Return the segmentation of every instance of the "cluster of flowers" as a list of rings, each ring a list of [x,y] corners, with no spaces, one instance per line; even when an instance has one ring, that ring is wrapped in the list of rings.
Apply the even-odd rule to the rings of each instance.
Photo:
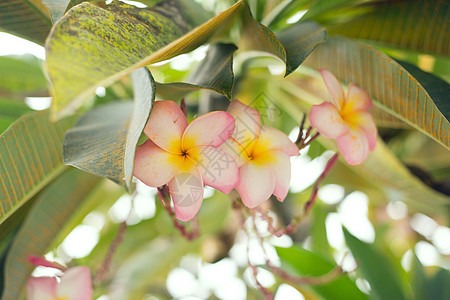
[[[284,200],[288,192],[291,173],[290,156],[299,155],[299,149],[282,131],[266,126],[261,126],[260,115],[258,111],[236,100],[230,104],[227,112],[219,111],[209,113],[197,118],[189,124],[180,107],[174,101],[156,101],[144,131],[149,139],[137,148],[135,159],[134,175],[148,186],[159,187],[168,184],[173,201],[176,216],[179,220],[188,221],[196,215],[202,203],[204,185],[210,186],[224,193],[229,193],[235,188],[246,206],[250,208],[256,207],[273,195],[280,201]],[[335,103],[326,102],[312,107],[309,117],[311,126],[317,129],[324,137],[337,139],[338,147],[349,164],[361,164],[375,147],[377,132],[373,119],[368,110],[373,105],[368,93],[352,83],[349,86],[347,96],[336,78],[329,71],[320,70],[323,79]],[[49,299],[88,300],[92,298],[92,286],[90,272],[87,267],[76,267],[65,270],[57,265],[36,256],[28,259],[35,265],[56,268],[65,272],[61,277],[30,277],[27,286],[27,295],[29,300]]]
[[[172,197],[176,216],[179,220],[187,221],[194,217],[200,208],[203,198],[203,186],[208,185],[224,193],[228,193],[235,188],[246,206],[253,209],[268,199],[273,194],[282,202],[288,193],[291,171],[290,156],[299,155],[299,149],[282,131],[266,126],[261,126],[260,115],[258,111],[234,99],[226,112],[216,111],[200,116],[189,124],[180,107],[174,101],[159,101],[155,103],[144,132],[149,139],[137,148],[135,159],[134,175],[148,186],[157,187],[168,184]],[[376,140],[376,128],[371,116],[367,111],[373,103],[367,93],[354,84],[350,84],[347,98],[337,80],[329,71],[321,70],[322,76],[335,103],[326,102],[312,107],[310,115],[310,123],[325,137],[337,139],[339,148],[349,164],[358,164],[365,160],[369,151],[374,149]]]

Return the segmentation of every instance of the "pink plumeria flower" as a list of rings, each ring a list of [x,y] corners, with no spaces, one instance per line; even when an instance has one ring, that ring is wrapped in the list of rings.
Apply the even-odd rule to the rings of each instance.
[[[288,193],[291,173],[290,156],[294,156],[299,154],[299,149],[284,133],[276,129],[266,126],[261,126],[260,117],[260,113],[256,110],[235,99],[230,105],[227,111],[235,117],[235,129],[229,140],[220,147],[234,157],[239,168],[239,174],[240,180],[236,187],[244,204],[250,208],[255,208],[263,202],[269,199],[273,193],[279,201],[283,201]]]
[[[137,147],[134,168],[134,176],[150,187],[158,187],[168,184],[173,201],[176,217],[182,221],[187,221],[194,217],[200,208],[203,198],[203,184],[208,185],[224,193],[229,193],[234,187],[238,181],[238,170],[235,162],[229,154],[217,148],[227,140],[234,130],[235,124],[233,116],[226,112],[221,111],[211,112],[197,118],[188,125],[187,119],[178,105],[172,101],[156,101],[154,105],[144,132],[150,140]]]
[[[71,268],[66,270],[60,278],[59,283],[56,277],[30,277],[27,283],[27,300],[91,300],[93,292],[90,272],[89,268],[82,266]],[[60,266],[47,261],[41,258],[30,256],[29,261],[36,265],[61,269]]]
[[[338,147],[347,162],[351,165],[361,164],[367,157],[369,152],[374,150],[376,144],[377,134],[377,128],[371,115],[368,111],[373,105],[371,98],[366,91],[360,88],[354,83],[349,84],[348,92],[346,97],[340,84],[332,73],[323,69],[319,69],[321,74],[327,88],[330,93],[334,103],[326,102],[319,105],[313,105],[310,112],[309,119],[311,126],[317,129],[322,136],[337,140]]]

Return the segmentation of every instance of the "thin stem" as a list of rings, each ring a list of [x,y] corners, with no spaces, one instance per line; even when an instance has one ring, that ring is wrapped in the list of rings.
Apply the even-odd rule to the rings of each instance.
[[[311,134],[313,127],[309,126],[305,133],[303,133],[306,119],[306,114],[304,114],[301,121],[299,128],[299,133],[295,142],[295,143],[298,147],[300,150],[306,147],[307,146],[320,135],[318,132],[312,136],[311,135]]]
[[[270,264],[270,262],[267,262],[270,270],[275,274],[284,280],[288,282],[297,284],[318,285],[323,284],[331,281],[335,279],[339,276],[345,273],[342,269],[341,266],[337,266],[330,271],[330,272],[320,276],[312,277],[305,276],[305,277],[294,276],[281,269]]]
[[[303,134],[304,126],[306,118],[306,114],[304,114],[301,121],[299,128],[299,133],[297,138],[295,142],[297,145],[301,140],[302,142],[303,136]]]
[[[198,237],[199,235],[199,229],[197,221],[194,218],[191,222],[192,226],[191,231],[188,231],[184,225],[180,221],[176,219],[176,216],[170,204],[171,199],[170,196],[170,192],[168,187],[169,186],[165,185],[158,188],[158,195],[163,206],[169,215],[175,228],[180,232],[183,237],[190,241]]]
[[[314,135],[305,143],[302,145],[305,147],[307,146],[319,136],[320,136],[320,133],[318,132]]]
[[[258,271],[256,266],[251,263],[250,260],[250,243],[248,239],[247,242],[247,249],[246,247],[248,265],[252,270],[253,276],[256,284],[258,288],[261,292],[266,300],[272,300],[274,299],[274,295],[268,290],[262,286],[262,285],[257,278]],[[233,208],[237,213],[239,219],[239,223],[241,227],[241,229],[247,232],[246,228],[245,227],[245,220],[244,218],[242,206],[240,204],[237,199],[233,202]],[[259,238],[259,234],[257,231],[255,221],[253,217],[253,225],[258,236]],[[264,254],[266,257],[264,247],[263,249]]]
[[[94,279],[94,285],[99,284],[104,278],[109,271],[111,266],[111,263],[117,248],[123,240],[126,230],[127,226],[126,221],[123,221],[119,226],[118,232],[117,233],[109,248],[107,253],[101,266]]]
[[[312,277],[307,276],[303,277],[291,275],[282,269],[272,265],[269,259],[263,244],[263,238],[259,232],[256,225],[255,220],[253,223],[254,229],[264,256],[265,257],[266,265],[272,273],[277,275],[285,281],[297,284],[302,284],[317,285],[329,282],[336,278],[340,275],[344,273],[341,267],[342,263],[334,268],[330,272],[320,276]]]
[[[306,203],[304,207],[304,213],[305,215],[309,212],[317,197],[318,190],[320,184],[323,180],[328,174],[336,163],[339,155],[338,153],[335,153],[329,160],[326,165],[325,169],[316,181],[313,187],[313,190],[310,196],[310,198]]]
[[[184,98],[183,98],[180,103],[180,107],[184,115],[187,117],[187,112],[188,114],[187,107],[187,106]]]

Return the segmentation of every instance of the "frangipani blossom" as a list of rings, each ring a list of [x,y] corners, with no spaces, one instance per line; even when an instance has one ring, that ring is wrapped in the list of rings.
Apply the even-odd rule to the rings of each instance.
[[[368,111],[373,105],[371,98],[366,91],[360,88],[354,83],[349,84],[348,92],[346,97],[340,84],[333,74],[321,68],[320,72],[328,90],[332,97],[334,103],[326,102],[319,105],[313,105],[310,112],[309,118],[311,126],[317,129],[321,135],[327,138],[337,139],[338,148],[342,152],[345,159],[349,164],[354,165],[360,164],[367,158],[369,151],[373,151],[376,145],[377,131],[376,126],[371,115]]]
[[[27,300],[91,300],[93,292],[90,272],[89,268],[82,266],[78,266],[66,270],[60,278],[59,283],[56,277],[29,277],[27,284]],[[60,267],[42,259],[36,259],[36,257],[29,257],[30,262],[34,264],[49,267],[59,268]]]
[[[261,126],[260,117],[260,113],[256,110],[235,99],[230,105],[227,111],[235,117],[236,126],[234,131],[229,140],[220,147],[222,149],[232,155],[236,161],[239,168],[239,174],[240,180],[236,187],[244,204],[250,208],[255,208],[263,202],[269,199],[273,193],[279,201],[283,201],[288,192],[291,173],[290,156],[294,156],[299,154],[299,149],[293,142],[289,140],[288,136],[279,130],[266,126]]]
[[[137,147],[134,168],[134,175],[148,186],[159,187],[168,183],[169,189],[172,196],[176,216],[179,220],[187,221],[194,217],[200,208],[203,198],[203,184],[208,185],[228,194],[235,186],[239,178],[236,163],[230,155],[217,148],[227,140],[235,129],[235,122],[233,116],[226,112],[221,111],[211,112],[197,118],[188,125],[187,119],[178,105],[172,101],[156,101],[144,131],[149,140]]]

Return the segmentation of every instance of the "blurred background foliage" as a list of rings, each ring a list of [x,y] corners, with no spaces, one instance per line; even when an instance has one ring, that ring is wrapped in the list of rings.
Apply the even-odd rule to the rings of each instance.
[[[44,60],[29,54],[0,56],[0,269],[0,293],[5,300],[24,298],[24,286],[29,274],[50,275],[51,271],[40,267],[35,269],[24,260],[27,254],[43,255],[67,265],[88,265],[93,273],[96,299],[262,299],[258,283],[280,299],[450,299],[450,242],[449,213],[450,187],[449,122],[450,38],[448,1],[292,0],[247,0],[251,16],[241,9],[233,22],[223,17],[227,29],[210,26],[216,35],[196,41],[192,48],[172,47],[183,54],[146,66],[153,77],[116,76],[112,68],[93,55],[85,58],[87,62],[99,63],[115,80],[98,85],[73,116],[56,122],[49,121],[48,109],[52,93]],[[345,85],[353,80],[370,93],[376,103],[372,112],[378,126],[379,136],[377,148],[363,165],[350,167],[341,159],[321,185],[312,211],[302,219],[296,233],[275,237],[268,230],[268,222],[261,214],[244,212],[231,206],[234,198],[208,188],[197,219],[201,235],[192,241],[185,240],[159,202],[156,190],[137,183],[130,185],[133,195],[111,181],[64,165],[62,153],[65,132],[74,126],[82,113],[87,118],[101,115],[104,107],[122,107],[116,117],[127,119],[134,105],[147,113],[154,99],[186,100],[189,119],[212,110],[225,110],[231,97],[259,109],[264,124],[278,128],[296,139],[299,122],[312,105],[330,99],[316,69],[320,66],[332,70]],[[43,46],[53,25],[63,26],[59,19],[67,9],[74,15],[82,1],[0,0],[0,29]],[[290,192],[283,204],[273,201],[263,205],[279,229],[301,211],[335,146],[332,141],[318,138],[293,159]],[[236,3],[228,0],[194,1],[151,1],[132,1],[122,13],[168,3],[186,20],[184,33]],[[84,140],[87,144],[103,143],[103,151],[121,163],[109,178],[120,180],[127,171],[125,152],[134,147],[129,139],[137,140],[147,115],[134,113],[132,119],[141,118],[133,133],[124,122],[125,133],[111,139],[125,150],[113,155],[106,149],[111,140]],[[279,53],[278,40],[271,40],[260,23],[277,34],[286,53]],[[327,43],[321,29],[304,33],[306,22],[313,22],[327,34]],[[109,271],[101,272],[112,247],[115,251]],[[338,266],[346,273],[334,277],[320,277]],[[269,45],[252,45],[250,36],[258,34]],[[14,40],[9,34],[1,33],[0,47]],[[111,1],[92,1],[97,8],[108,7]],[[414,98],[416,111],[410,112],[403,110]],[[285,63],[297,69],[285,78]],[[109,117],[104,111],[98,125],[100,130]],[[267,262],[287,272],[281,275],[267,266]],[[72,59],[70,48],[57,63]],[[156,62],[138,53],[135,61]],[[299,41],[303,41],[301,54],[292,52]],[[398,78],[383,75],[385,70],[398,72]],[[405,85],[418,93],[405,96]],[[143,85],[153,86],[147,93],[139,93]],[[89,69],[79,69],[81,76],[89,76]],[[242,23],[253,29],[246,36]],[[312,41],[302,37],[307,33],[315,36]],[[81,153],[82,158],[91,162],[96,160]],[[65,81],[67,85],[77,86],[77,82]],[[72,99],[62,99],[61,106]],[[252,267],[257,271],[256,282]]]

